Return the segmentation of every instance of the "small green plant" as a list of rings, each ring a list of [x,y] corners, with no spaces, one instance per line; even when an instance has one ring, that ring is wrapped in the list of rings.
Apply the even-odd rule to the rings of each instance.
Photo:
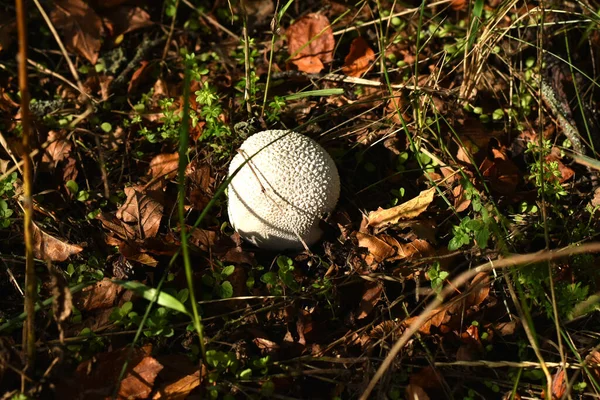
[[[224,399],[229,397],[229,386],[222,385],[224,378],[231,379],[232,377],[237,380],[248,380],[256,376],[263,377],[267,375],[270,362],[270,356],[260,357],[255,357],[248,360],[239,360],[234,352],[226,352],[212,349],[206,351],[206,363],[211,369],[208,375],[208,381],[211,385],[207,387],[208,398],[213,399],[218,399],[220,394],[224,395]]]
[[[555,276],[549,276],[548,267],[544,264],[538,264],[519,270],[519,282],[526,290],[526,294],[531,303],[531,309],[537,309],[542,308],[549,319],[553,318],[554,312],[552,302],[549,294],[550,283],[550,279],[556,280]],[[586,300],[589,296],[589,287],[581,284],[581,282],[573,283],[559,281],[554,283],[555,296],[557,309],[559,313],[559,318],[568,318],[571,314],[576,305]]]
[[[484,205],[480,194],[477,190],[466,178],[460,181],[464,188],[464,194],[466,198],[471,201],[471,206],[473,210],[478,216],[474,218],[466,216],[462,219],[459,225],[453,226],[453,236],[448,245],[448,249],[453,251],[470,244],[473,239],[481,250],[488,247],[488,242],[490,238],[491,234],[495,227],[495,221],[491,217],[488,210]]]
[[[282,295],[286,287],[295,292],[299,291],[301,287],[295,279],[293,272],[294,271],[293,260],[286,256],[279,256],[277,259],[277,264],[279,268],[278,272],[276,273],[272,271],[266,273],[261,276],[261,281],[267,285],[271,294],[276,295]]]
[[[173,323],[173,319],[182,314],[168,307],[155,307],[152,311],[145,323],[144,335],[147,337],[170,337],[174,335]],[[121,307],[118,307],[113,310],[109,318],[114,324],[122,326],[126,329],[133,329],[139,327],[142,320],[142,315],[138,314],[133,308],[133,303],[129,301],[124,303]],[[183,304],[189,299],[189,293],[188,289],[182,289],[177,292],[174,290],[165,290],[168,292]]]
[[[206,299],[211,299],[215,296],[223,299],[233,297],[233,288],[231,283],[226,279],[233,274],[235,270],[235,266],[231,265],[227,266],[222,266],[218,261],[215,269],[207,271],[202,277],[202,281],[205,286],[211,289],[211,293],[205,293]]]
[[[443,287],[444,282],[449,275],[449,273],[440,269],[440,263],[436,261],[433,264],[426,273],[427,276],[431,283],[431,286],[434,291],[439,294]]]
[[[487,247],[490,234],[489,227],[480,219],[472,219],[468,216],[463,218],[458,226],[453,226],[453,236],[448,245],[448,249],[452,251],[456,250],[466,245],[470,244],[473,239],[475,240],[479,248],[484,249]]]
[[[69,263],[64,273],[66,274],[69,280],[70,284],[76,284],[84,282],[98,281],[104,278],[104,274],[102,270],[102,266],[98,259],[94,256],[90,256],[86,263],[79,264]]]
[[[73,353],[75,359],[80,362],[89,358],[102,351],[105,347],[105,343],[102,337],[96,335],[91,329],[86,327],[79,332],[79,337],[86,340],[79,341],[74,344],[67,345],[67,349]]]
[[[528,142],[526,153],[532,154],[535,158],[534,162],[530,164],[530,175],[528,179],[538,188],[538,193],[542,196],[542,190],[547,198],[559,199],[567,195],[567,193],[560,183],[560,179],[562,175],[560,171],[558,161],[547,161],[546,158],[552,151],[552,142],[549,140],[543,140],[541,147],[538,142]]]
[[[90,196],[89,192],[85,190],[79,190],[79,186],[78,185],[75,181],[71,180],[70,180],[65,183],[65,185],[69,191],[70,192],[74,195],[77,201],[84,202],[88,200]]]
[[[10,226],[11,222],[10,218],[14,212],[9,206],[8,200],[14,196],[14,184],[17,179],[17,173],[13,172],[6,178],[0,182],[0,228],[6,228]]]

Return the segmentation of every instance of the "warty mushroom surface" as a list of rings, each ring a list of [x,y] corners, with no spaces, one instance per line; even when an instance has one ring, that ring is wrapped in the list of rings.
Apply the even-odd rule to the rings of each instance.
[[[254,134],[244,141],[231,163],[229,169],[229,177],[241,166],[240,170],[233,178],[228,189],[228,211],[230,222],[241,237],[259,247],[272,250],[301,249],[306,245],[310,246],[319,240],[322,234],[319,223],[324,214],[333,211],[338,201],[340,190],[340,181],[336,166],[330,155],[316,142],[310,138],[296,132],[283,130],[269,130]]]

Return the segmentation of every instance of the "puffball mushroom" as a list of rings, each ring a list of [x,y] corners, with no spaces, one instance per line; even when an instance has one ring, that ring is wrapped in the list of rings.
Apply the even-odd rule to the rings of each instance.
[[[328,153],[316,142],[308,137],[292,131],[280,130],[269,130],[254,134],[244,141],[231,163],[229,169],[229,177],[243,164],[239,172],[233,177],[228,189],[228,211],[230,222],[241,237],[259,247],[272,250],[301,249],[318,241],[322,234],[319,224],[320,219],[335,208],[340,192],[340,182],[336,165]]]

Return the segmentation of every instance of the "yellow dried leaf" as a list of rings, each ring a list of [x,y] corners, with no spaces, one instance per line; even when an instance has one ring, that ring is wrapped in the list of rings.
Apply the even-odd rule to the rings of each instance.
[[[375,228],[382,228],[397,223],[401,220],[409,220],[417,217],[426,210],[426,209],[433,200],[435,188],[430,188],[430,189],[422,191],[418,196],[400,205],[387,209],[379,209],[368,214],[368,226]]]

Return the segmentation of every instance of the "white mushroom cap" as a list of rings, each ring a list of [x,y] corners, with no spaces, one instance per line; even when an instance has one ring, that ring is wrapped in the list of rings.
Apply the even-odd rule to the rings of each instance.
[[[322,233],[319,227],[319,221],[325,213],[331,212],[335,208],[340,192],[340,182],[338,172],[334,162],[328,153],[315,141],[296,132],[283,130],[270,130],[254,134],[244,141],[229,167],[229,176],[246,161],[250,159],[232,180],[228,190],[228,212],[231,223],[240,236],[259,247],[274,250],[303,249],[303,241],[309,246],[315,243],[320,237]]]

